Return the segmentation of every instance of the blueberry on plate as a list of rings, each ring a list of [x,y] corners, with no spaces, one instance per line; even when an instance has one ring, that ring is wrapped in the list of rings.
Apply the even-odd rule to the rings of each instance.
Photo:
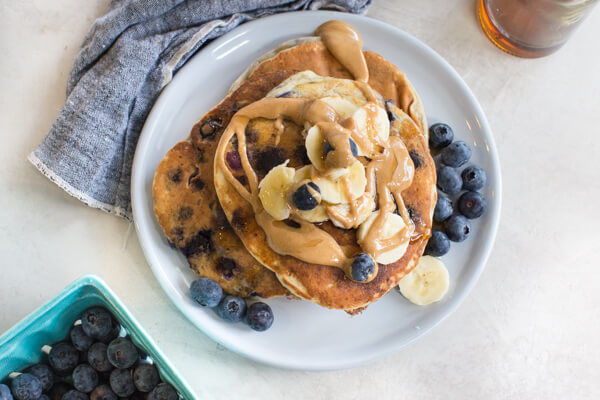
[[[147,393],[151,391],[160,381],[160,380],[157,368],[151,364],[142,364],[135,368],[133,375],[133,381],[136,388],[141,392]]]
[[[474,219],[478,218],[484,214],[487,209],[487,204],[485,199],[483,195],[477,192],[472,191],[468,191],[461,195],[458,201],[458,209],[460,213],[469,219]]]
[[[0,400],[13,400],[13,397],[11,392],[8,386],[4,384],[0,384]]]
[[[71,342],[76,349],[80,351],[87,351],[94,342],[93,338],[85,334],[81,325],[76,325],[71,328],[70,334]]]
[[[451,200],[447,197],[438,195],[438,199],[434,210],[433,219],[436,222],[442,222],[451,216],[453,211],[453,205]]]
[[[359,282],[363,282],[368,280],[371,275],[375,272],[375,262],[369,255],[365,253],[361,253],[352,261],[351,268],[351,273],[352,279]]]
[[[54,375],[51,369],[48,365],[44,364],[36,364],[28,369],[27,372],[37,377],[42,385],[42,391],[47,392],[53,386],[54,382]]]
[[[445,255],[450,249],[450,241],[445,233],[439,230],[433,230],[432,235],[429,240],[425,249],[425,254],[430,256],[439,257]]]
[[[263,302],[256,302],[249,306],[247,310],[246,317],[246,321],[250,328],[256,331],[262,332],[270,328],[273,322],[274,318],[272,310],[269,305]]]
[[[437,171],[437,185],[440,190],[445,193],[449,195],[453,195],[459,193],[461,189],[462,185],[462,181],[460,176],[454,168],[446,166],[441,166]]]
[[[453,215],[445,221],[444,226],[447,237],[452,241],[457,242],[461,242],[465,240],[470,233],[471,228],[470,223],[464,216],[460,215]]]
[[[11,383],[12,394],[16,400],[37,400],[41,396],[42,392],[42,385],[38,378],[31,374],[27,373],[23,373],[14,378]]]
[[[354,157],[358,157],[358,149],[357,145],[353,139],[349,137],[349,143],[351,152]],[[325,142],[325,144],[323,148],[323,159],[327,158],[327,156],[331,151],[335,150],[333,146],[328,142]]]
[[[113,392],[109,385],[105,384],[104,384],[97,386],[90,394],[90,400],[118,400],[118,399],[117,395]]]
[[[357,145],[353,139],[351,138],[349,138],[349,140],[351,152],[354,157],[358,157],[358,149]]]
[[[93,338],[98,339],[108,335],[111,331],[112,327],[112,316],[107,310],[101,307],[91,307],[83,312],[81,319],[83,331],[89,336]]]
[[[147,398],[147,400],[178,400],[179,396],[176,390],[169,384],[164,382],[157,385],[150,393]]]
[[[139,358],[139,354],[135,345],[128,339],[120,337],[110,342],[107,348],[107,354],[109,362],[116,368],[128,368],[135,364],[135,363]]]
[[[87,364],[80,364],[73,370],[72,377],[73,385],[75,388],[77,390],[84,393],[89,393],[97,386],[99,381],[99,377],[97,371]]]
[[[244,299],[233,295],[229,295],[224,297],[215,309],[218,315],[223,319],[228,322],[237,322],[241,321],[245,314],[246,310],[246,303]]]
[[[48,355],[48,361],[53,370],[59,375],[69,375],[79,362],[79,352],[70,344],[66,342],[61,342],[52,346],[52,347]]]
[[[470,158],[472,152],[470,146],[466,142],[462,141],[457,141],[447,146],[441,153],[441,160],[445,165],[456,168],[461,166],[467,162]]]
[[[195,302],[202,306],[211,308],[218,305],[223,296],[223,292],[222,289],[217,282],[209,278],[200,278],[193,281],[190,286],[190,296]]]
[[[315,208],[319,203],[319,199],[313,195],[315,192],[320,193],[320,189],[316,184],[312,182],[308,182],[307,184],[303,184],[294,192],[292,196],[292,200],[295,206],[300,210],[311,210]],[[314,192],[311,194],[311,188]]]
[[[89,399],[88,395],[82,392],[72,389],[67,392],[63,395],[62,400],[89,400]]]
[[[476,191],[484,187],[486,183],[487,179],[485,170],[477,166],[469,166],[464,169],[461,174],[463,182],[463,189],[466,190]]]
[[[111,372],[109,380],[110,386],[112,390],[117,396],[121,397],[125,397],[129,396],[135,392],[135,388],[132,376],[130,370],[126,369],[116,369]]]
[[[432,125],[429,129],[429,143],[431,148],[436,149],[440,149],[447,146],[452,142],[454,138],[454,134],[452,129],[449,125],[442,123],[437,123]]]
[[[112,365],[109,361],[107,355],[107,345],[101,342],[97,342],[92,345],[88,351],[88,362],[96,371],[101,372],[107,372],[113,369]]]

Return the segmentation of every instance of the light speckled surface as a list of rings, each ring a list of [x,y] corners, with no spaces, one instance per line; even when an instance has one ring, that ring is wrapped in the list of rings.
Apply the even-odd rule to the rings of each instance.
[[[600,212],[595,200],[600,197],[600,173],[597,168],[600,126],[600,54],[597,39],[600,35],[600,12],[596,8],[564,48],[550,57],[534,60],[519,59],[500,52],[482,35],[475,19],[475,1],[377,1],[368,14],[401,28],[428,44],[451,63],[477,96],[494,131],[503,169],[504,197],[502,219],[494,251],[477,286],[458,311],[426,337],[401,352],[366,367],[327,373],[308,373],[279,370],[248,361],[221,348],[193,327],[170,303],[147,266],[134,231],[127,222],[86,207],[57,188],[26,162],[26,156],[46,133],[64,100],[64,90],[70,63],[91,22],[107,8],[108,0],[5,1],[0,1],[0,117],[2,134],[0,181],[0,253],[3,257],[0,284],[0,328],[3,332],[79,276],[91,272],[103,277],[161,346],[201,398],[227,399],[436,398],[536,399],[557,398],[589,399],[600,398],[600,264],[597,259]]]

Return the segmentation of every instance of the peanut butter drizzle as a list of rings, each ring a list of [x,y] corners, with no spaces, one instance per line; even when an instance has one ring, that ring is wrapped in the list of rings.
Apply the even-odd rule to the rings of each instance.
[[[401,192],[410,186],[414,173],[414,167],[407,150],[400,138],[391,136],[386,144],[369,125],[366,136],[357,130],[352,119],[340,122],[336,111],[323,101],[294,98],[264,98],[241,109],[233,117],[220,140],[215,159],[215,168],[220,168],[226,179],[252,207],[258,224],[265,233],[269,245],[276,253],[292,256],[309,263],[339,267],[349,276],[350,259],[332,236],[314,225],[294,217],[300,227],[292,227],[281,221],[276,221],[264,210],[258,196],[258,183],[256,174],[249,162],[245,137],[245,128],[251,119],[261,117],[275,120],[276,129],[283,133],[282,117],[289,118],[300,126],[306,122],[319,127],[334,149],[327,157],[326,163],[329,168],[347,167],[355,161],[348,141],[350,136],[363,151],[367,151],[372,156],[366,167],[367,183],[365,193],[357,198],[352,197],[347,176],[343,177],[343,185],[349,204],[349,212],[346,216],[329,206],[327,212],[348,229],[357,226],[359,218],[370,204],[369,199],[377,196],[379,213],[360,245],[364,251],[374,258],[409,241],[414,230],[414,226],[403,203]],[[355,29],[341,21],[329,21],[318,28],[315,32],[338,61],[353,74],[356,84],[366,97],[368,118],[373,121],[378,95],[368,84],[369,73],[362,50],[362,40]],[[233,176],[225,161],[225,149],[234,134],[238,140],[238,149],[243,169],[248,179],[249,191]],[[381,238],[386,222],[397,207],[407,227],[390,238]],[[382,152],[376,152],[377,146],[382,148]],[[292,206],[292,218],[296,214]]]

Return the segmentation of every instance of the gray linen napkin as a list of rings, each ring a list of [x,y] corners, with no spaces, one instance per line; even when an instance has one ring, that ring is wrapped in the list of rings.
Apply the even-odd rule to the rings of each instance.
[[[113,0],[106,14],[94,22],[74,60],[68,81],[66,102],[46,137],[28,158],[42,173],[68,193],[88,205],[131,220],[130,188],[131,168],[137,141],[145,120],[153,104],[163,87],[169,83],[175,73],[209,40],[220,36],[244,22],[275,13],[300,10],[327,8],[356,13],[365,13],[372,0],[128,0]]]

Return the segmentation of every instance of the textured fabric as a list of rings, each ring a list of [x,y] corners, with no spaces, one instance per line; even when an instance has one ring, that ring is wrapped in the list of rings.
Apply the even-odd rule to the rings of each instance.
[[[244,22],[266,15],[282,12],[311,9],[330,8],[356,13],[365,13],[372,0],[340,0],[326,1],[304,0],[292,1],[284,0],[114,0],[105,15],[95,21],[85,39],[73,63],[68,82],[66,103],[43,141],[29,156],[29,160],[46,176],[66,191],[88,205],[131,220],[130,188],[131,168],[137,141],[144,122],[153,104],[163,87],[169,83],[175,73],[209,40],[220,36]]]

